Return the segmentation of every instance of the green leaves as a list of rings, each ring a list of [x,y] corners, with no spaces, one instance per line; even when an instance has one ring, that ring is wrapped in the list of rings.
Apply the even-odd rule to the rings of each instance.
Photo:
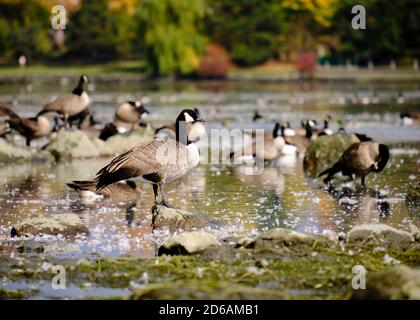
[[[143,49],[150,66],[149,72],[154,75],[164,75],[176,73],[181,74],[189,74],[196,70],[199,64],[199,56],[203,50],[204,42],[204,38],[199,32],[198,27],[204,14],[204,2],[201,0],[145,0],[139,6],[135,16],[138,23],[138,32]]]

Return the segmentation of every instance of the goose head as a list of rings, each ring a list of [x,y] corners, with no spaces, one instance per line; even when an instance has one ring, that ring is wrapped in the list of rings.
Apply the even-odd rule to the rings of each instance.
[[[176,131],[176,140],[184,144],[188,144],[197,140],[193,137],[191,133],[191,129],[194,125],[199,124],[205,122],[194,110],[190,109],[183,109],[180,113],[176,119],[176,125],[175,123]]]
[[[390,155],[389,149],[386,145],[382,144],[378,144],[380,145],[377,145],[377,150],[375,150],[375,153],[377,153],[376,160],[377,158],[377,162],[372,165],[372,171],[379,173],[380,172],[384,169],[389,159]]]

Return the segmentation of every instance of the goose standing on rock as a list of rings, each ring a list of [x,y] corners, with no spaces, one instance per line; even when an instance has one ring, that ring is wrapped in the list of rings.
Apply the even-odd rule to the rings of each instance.
[[[65,125],[67,126],[69,117],[74,116],[83,112],[88,106],[90,102],[90,97],[84,89],[84,85],[88,82],[88,76],[82,75],[79,80],[77,87],[69,94],[65,94],[57,98],[53,101],[46,104],[42,110],[37,114],[40,115],[51,112],[55,112],[63,116]]]
[[[122,180],[139,177],[146,182],[151,183],[153,187],[155,202],[157,205],[158,190],[159,188],[162,199],[159,204],[170,207],[166,199],[164,192],[164,184],[176,181],[198,165],[199,161],[199,150],[194,141],[190,140],[188,133],[191,126],[198,122],[204,122],[192,109],[183,109],[176,119],[176,140],[167,137],[155,138],[152,142],[145,144],[138,144],[128,151],[115,158],[106,166],[99,171],[95,180],[97,183],[95,188],[99,191],[111,184]]]
[[[128,101],[119,105],[116,110],[115,115],[115,119],[116,121],[120,121],[126,123],[132,124],[133,127],[138,123],[144,114],[149,114],[149,111],[145,109],[144,105],[139,101]]]
[[[6,120],[12,130],[13,129],[20,133],[20,134],[26,138],[26,146],[29,147],[32,140],[48,136],[52,131],[52,127],[48,118],[44,116],[39,116],[31,118],[22,118],[16,117]]]
[[[352,180],[356,177],[360,177],[361,179],[362,186],[365,186],[365,178],[369,173],[374,172],[379,173],[384,169],[389,159],[390,155],[389,149],[386,145],[371,141],[367,141],[365,142],[360,142],[352,144],[349,148],[344,151],[339,161],[335,163],[332,167],[320,173],[319,177],[326,175],[328,176],[323,180],[326,184],[332,179],[335,174],[340,172],[346,176],[350,176]]]

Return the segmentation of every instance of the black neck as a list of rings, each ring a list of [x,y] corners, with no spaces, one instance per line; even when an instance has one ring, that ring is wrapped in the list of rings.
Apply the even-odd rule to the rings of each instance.
[[[188,145],[193,142],[188,139],[187,129],[187,125],[185,121],[181,121],[177,120],[175,125],[176,133],[176,141],[185,145]]]
[[[84,88],[84,83],[82,79],[80,79],[78,84],[76,88],[74,89],[72,93],[80,96],[83,92],[84,91],[83,86]]]
[[[274,129],[272,133],[273,139],[278,137],[279,135],[278,130],[279,132],[280,127],[279,123],[276,123]]]

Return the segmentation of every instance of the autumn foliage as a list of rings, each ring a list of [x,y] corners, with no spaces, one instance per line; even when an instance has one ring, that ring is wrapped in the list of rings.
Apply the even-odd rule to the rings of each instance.
[[[230,57],[227,51],[221,46],[217,44],[210,44],[205,50],[205,55],[201,58],[197,73],[199,77],[208,78],[221,78],[225,77],[227,73],[232,66],[232,62]]]

